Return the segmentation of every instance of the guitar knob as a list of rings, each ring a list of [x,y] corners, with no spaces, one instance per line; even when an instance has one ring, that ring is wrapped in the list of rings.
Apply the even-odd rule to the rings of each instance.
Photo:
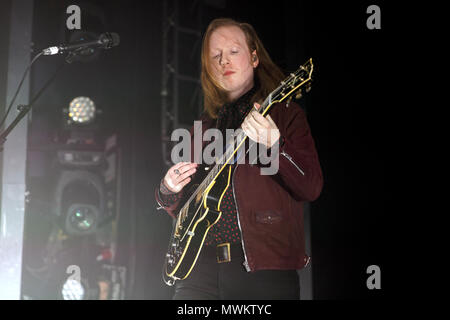
[[[309,82],[308,84],[305,88],[305,91],[308,92],[311,90],[311,85]]]

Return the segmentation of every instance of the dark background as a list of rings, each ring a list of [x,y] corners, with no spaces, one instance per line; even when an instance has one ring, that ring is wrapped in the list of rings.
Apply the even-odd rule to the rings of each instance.
[[[288,0],[264,3],[244,0],[226,0],[222,8],[210,7],[201,18],[204,28],[212,18],[224,16],[252,23],[273,59],[284,71],[294,71],[309,58],[313,58],[315,68],[311,92],[302,100],[314,136],[324,175],[324,188],[319,199],[311,204],[312,233],[313,289],[315,299],[362,299],[380,297],[388,288],[389,265],[386,260],[384,241],[387,232],[384,183],[385,107],[387,102],[383,84],[387,55],[390,12],[381,2],[335,2]],[[51,169],[43,145],[52,145],[52,136],[59,124],[60,109],[68,105],[72,98],[79,95],[90,96],[103,110],[104,133],[117,132],[122,153],[122,187],[118,255],[119,261],[135,268],[130,280],[129,299],[169,299],[173,292],[161,282],[161,270],[171,224],[170,218],[161,211],[157,211],[153,193],[165,171],[161,151],[161,117],[162,1],[35,1],[33,28],[34,54],[45,47],[66,42],[65,22],[67,5],[78,4],[83,12],[91,10],[99,14],[94,18],[82,18],[82,23],[102,31],[118,32],[122,41],[119,46],[104,52],[100,58],[88,63],[75,62],[63,68],[34,105],[30,137],[30,162],[37,177],[44,180]],[[63,57],[41,57],[32,69],[31,96],[35,95],[63,62]],[[382,270],[382,290],[377,292],[366,288],[366,268],[374,263]],[[382,30],[370,30],[366,28],[367,6],[377,4],[381,9]],[[182,21],[190,22],[193,18],[185,10]]]

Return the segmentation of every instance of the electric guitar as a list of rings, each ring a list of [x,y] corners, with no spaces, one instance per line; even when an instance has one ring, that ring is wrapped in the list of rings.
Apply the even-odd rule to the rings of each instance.
[[[236,153],[244,143],[247,137],[241,130],[240,133],[232,137],[233,141],[226,143],[232,148],[227,148],[221,157],[216,158],[215,165],[209,169],[207,174],[201,182],[192,186],[193,191],[188,193],[189,197],[179,211],[172,232],[167,253],[165,259],[163,271],[163,279],[166,284],[171,286],[178,280],[182,280],[188,277],[194,267],[201,250],[209,229],[221,218],[220,206],[221,200],[231,181],[234,168],[232,164],[236,157]],[[310,59],[296,71],[283,80],[280,85],[267,96],[258,111],[264,116],[275,103],[291,100],[295,94],[296,98],[300,98],[303,91],[309,92],[311,86],[313,67],[312,59]]]

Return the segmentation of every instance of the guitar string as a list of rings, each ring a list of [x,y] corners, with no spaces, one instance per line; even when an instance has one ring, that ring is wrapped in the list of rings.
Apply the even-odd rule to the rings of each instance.
[[[304,81],[305,80],[297,75],[302,72],[306,73],[307,69],[302,66],[295,73],[291,73],[286,79],[282,81],[280,86],[279,86],[267,97],[262,106],[264,107],[259,109],[264,111],[260,113],[263,113],[266,111],[267,106],[263,106],[272,100],[272,96],[275,92],[275,101],[277,100],[279,95],[282,95],[282,100],[284,100],[286,94],[283,95],[283,92],[278,93],[277,91],[284,89],[287,87],[292,87],[291,81],[298,78]],[[216,164],[213,169],[193,193],[181,210],[184,210],[191,205],[190,204],[200,191],[205,191],[201,189],[206,185],[208,185],[214,180],[215,176],[220,170],[218,167],[221,163],[216,161]],[[223,159],[228,157],[230,155],[226,153],[221,157],[222,163],[227,163],[231,159],[227,159],[227,161],[223,162]],[[239,139],[233,141],[234,145],[240,142],[247,137],[244,132],[245,136]],[[239,155],[237,159],[241,158]],[[234,154],[234,149],[232,151]],[[211,177],[214,176],[214,178]]]
[[[312,68],[308,72],[308,68],[304,66],[310,64],[311,60],[306,63],[306,64],[301,66],[298,70],[291,74],[285,79],[281,83],[276,89],[271,92],[261,106],[260,110],[262,110],[262,114],[273,105],[272,100],[277,101],[279,95],[282,95],[280,102],[285,99],[286,94],[283,95],[283,90],[289,87],[293,88],[292,80],[299,79],[305,83],[310,80],[310,76],[312,72]],[[215,178],[217,173],[220,172],[219,165],[228,163],[231,159],[231,158],[227,159],[229,155],[226,151],[218,163],[216,159],[216,164],[201,183],[192,194],[186,202],[184,206],[179,210],[181,211],[186,210],[190,205],[190,204],[200,191],[205,191],[201,189],[206,185],[208,186]],[[247,135],[242,131],[239,136],[234,136],[233,145],[237,145],[247,138]],[[305,80],[301,77],[299,77],[300,73],[309,74],[309,78]],[[233,154],[235,151],[233,147],[232,152]],[[240,157],[242,154],[237,157],[237,161]],[[239,137],[241,134],[244,137]],[[185,218],[183,215],[183,222]],[[224,158],[227,160],[225,162]],[[248,153],[248,149],[246,153]]]
[[[296,89],[294,83],[290,84],[290,88],[296,90],[292,90],[286,95],[285,93],[279,101],[282,101],[303,86],[303,85],[311,80],[311,76],[313,69],[312,59],[309,59],[305,64],[301,66],[295,73],[291,73],[289,77],[281,82],[281,85],[276,88],[266,99],[263,104],[264,107],[259,109],[264,111],[260,113],[264,114],[275,102],[272,103],[272,97],[275,96],[275,101],[277,101],[279,95],[284,92],[277,92],[282,89],[282,91],[289,86],[285,84],[289,84],[292,79],[300,78],[302,82]],[[212,170],[208,174],[204,181],[198,186],[196,190],[191,196],[189,200],[183,207],[181,210],[187,210],[193,198],[196,196],[200,189],[200,186],[203,186],[209,178],[208,185],[213,181],[212,176],[216,177],[215,175],[220,172],[221,168],[219,168],[220,164],[216,160],[216,164]],[[243,131],[239,135],[243,135],[242,139],[237,139],[237,142],[240,143],[239,148],[243,144],[242,140],[245,140],[247,137]],[[297,76],[297,73],[302,73],[300,72],[307,73],[308,77],[305,81],[303,78]],[[235,138],[233,142],[233,148],[236,143],[236,139]],[[237,155],[237,162],[242,153]],[[172,232],[172,238],[175,233],[175,228]],[[310,66],[310,68],[305,68],[306,64]],[[230,159],[223,163],[226,163],[232,159]],[[179,219],[177,219],[177,226],[179,222]],[[171,248],[169,244],[169,253]],[[197,214],[199,210],[197,210],[195,216]],[[233,155],[235,151],[233,150]],[[221,158],[225,157],[225,155]]]

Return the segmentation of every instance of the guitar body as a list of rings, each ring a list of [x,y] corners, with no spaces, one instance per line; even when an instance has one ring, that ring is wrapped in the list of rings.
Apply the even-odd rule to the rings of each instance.
[[[168,251],[165,261],[164,268],[164,276],[166,283],[171,281],[167,279],[180,280],[185,279],[191,272],[197,260],[206,237],[208,231],[221,218],[220,205],[221,201],[226,190],[231,183],[231,178],[234,166],[227,164],[206,189],[193,201],[189,205],[184,211],[180,211],[175,225],[173,229]]]

